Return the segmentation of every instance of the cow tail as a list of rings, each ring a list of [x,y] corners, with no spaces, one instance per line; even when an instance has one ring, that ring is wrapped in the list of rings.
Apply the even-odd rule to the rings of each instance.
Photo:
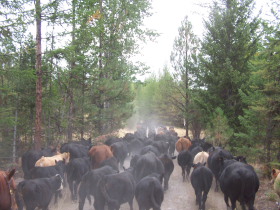
[[[100,189],[100,190],[102,194],[105,198],[109,204],[113,205],[115,207],[119,206],[119,204],[117,200],[111,199],[108,193],[107,194],[106,186],[106,182],[105,178],[103,178],[99,181]]]
[[[155,199],[156,192],[155,191],[155,184],[156,183],[152,182],[151,187],[152,187],[151,192],[152,192],[151,199],[154,209],[160,209],[160,206]]]
[[[245,184],[246,180],[245,179],[241,179],[241,190],[240,194],[239,199],[238,199],[243,209],[243,205],[245,204],[244,195],[245,197],[245,192],[246,182]]]

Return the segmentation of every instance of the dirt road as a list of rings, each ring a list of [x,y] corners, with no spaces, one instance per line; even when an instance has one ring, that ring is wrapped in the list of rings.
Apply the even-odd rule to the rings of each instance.
[[[199,208],[195,204],[195,198],[194,191],[190,183],[182,182],[181,169],[177,164],[177,160],[173,160],[175,165],[175,167],[170,179],[169,188],[165,194],[164,200],[162,204],[162,210],[195,210]],[[215,192],[212,188],[208,194],[208,198],[206,202],[206,210],[220,210],[227,209],[223,199],[223,194]],[[69,192],[68,188],[64,190],[64,195],[63,197],[56,206],[52,205],[51,204],[50,209],[55,210],[78,210],[78,203],[73,203],[70,199]],[[94,210],[93,206],[86,201],[84,209],[87,210]],[[121,210],[129,210],[129,205],[124,203],[121,207]],[[134,200],[134,210],[138,210],[138,206],[136,200]],[[125,163],[126,166],[128,166],[129,162],[128,159]]]

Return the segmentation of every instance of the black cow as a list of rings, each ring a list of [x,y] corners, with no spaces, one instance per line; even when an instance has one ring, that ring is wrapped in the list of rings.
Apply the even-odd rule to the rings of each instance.
[[[167,154],[168,152],[169,145],[168,141],[155,141],[151,144],[154,146],[158,149],[161,154]]]
[[[238,200],[244,210],[246,209],[245,206],[246,204],[250,210],[255,210],[254,205],[255,195],[259,188],[259,180],[257,175],[255,172],[253,167],[247,164],[234,160],[224,160],[221,157],[221,171],[219,179],[220,183],[220,187],[224,195],[224,199],[228,208],[229,206],[228,199],[229,197],[232,205],[232,210],[236,209],[236,201]]]
[[[124,137],[123,136],[123,141],[127,142],[128,143],[132,141],[135,137],[134,134],[130,133],[126,133]]]
[[[187,181],[189,181],[189,177],[191,166],[192,168],[193,158],[190,152],[186,150],[185,150],[183,151],[182,151],[178,154],[177,161],[182,170],[183,183],[187,177]],[[187,175],[186,173],[187,171]]]
[[[152,208],[155,210],[159,210],[161,209],[161,205],[164,199],[164,191],[161,184],[159,179],[155,177],[152,174],[143,178],[137,183],[135,191],[135,197],[137,201],[139,208],[139,210],[144,210]]]
[[[122,141],[118,141],[120,142],[116,142],[111,145],[111,150],[114,156],[117,160],[119,162],[120,168],[122,168],[124,163],[125,158],[127,157],[128,153],[127,143]]]
[[[159,157],[160,153],[157,147],[156,147],[152,145],[149,145],[145,146],[141,149],[140,154],[143,155],[149,152],[153,152],[157,157],[158,155]]]
[[[202,147],[203,151],[208,151],[209,147],[210,148],[214,146],[210,143],[206,142],[206,140],[204,139],[195,139],[191,141],[192,143],[192,144],[189,149],[190,150],[191,150],[196,147],[198,146]]]
[[[209,150],[209,156],[207,162],[208,167],[210,168],[215,177],[216,181],[215,191],[218,191],[219,185],[218,183],[219,179],[219,173],[221,169],[221,163],[220,159],[223,158],[229,159],[233,159],[233,157],[230,152],[227,151],[219,147],[214,148],[214,147]]]
[[[135,138],[136,139],[130,140],[132,141],[128,143],[128,151],[130,156],[136,154],[138,154],[140,150],[144,147],[144,143],[140,140]]]
[[[168,185],[170,177],[174,169],[174,164],[172,160],[173,159],[177,158],[175,157],[169,157],[169,155],[165,154],[163,155],[162,155],[158,158],[162,161],[164,168],[164,190],[167,190],[168,189]]]
[[[31,177],[32,179],[43,178],[49,178],[58,174],[63,178],[64,177],[65,167],[65,161],[56,161],[55,160],[56,164],[55,166],[41,167],[35,167],[30,170]]]
[[[56,164],[55,166],[41,167],[35,167],[30,171],[31,177],[32,179],[43,178],[49,178],[58,174],[62,177],[64,184],[64,175],[66,167],[65,162],[66,161],[56,161],[55,160]],[[58,196],[62,197],[62,195],[60,191],[56,192],[55,193],[55,201],[53,202],[57,203]]]
[[[114,157],[115,156],[111,157],[105,160],[100,163],[100,167],[104,166],[108,165],[106,166],[111,166],[112,168],[118,172],[119,172],[119,164],[116,158]]]
[[[44,209],[48,209],[49,204],[54,193],[57,191],[62,189],[62,185],[63,183],[62,178],[60,175],[56,175],[50,178],[41,178],[30,180],[25,180],[19,183],[17,187],[17,191],[18,195],[22,195],[16,197],[19,210],[23,210],[23,202],[25,205],[27,210],[33,210],[37,207]]]
[[[35,151],[35,150],[28,151],[22,155],[22,167],[24,175],[24,179],[31,179],[31,177],[30,170],[35,167],[35,163],[43,156],[47,157],[52,156],[56,154],[56,149],[54,148],[45,148],[39,151]]]
[[[77,141],[69,141],[69,143],[79,144],[83,145],[87,147],[92,146],[92,141],[91,140],[93,139],[89,138],[87,139],[89,140],[87,140],[83,138],[81,140]]]
[[[133,169],[133,173],[136,181],[137,183],[144,177],[154,172],[159,174],[162,176],[161,183],[164,175],[164,167],[162,162],[161,161],[154,153],[150,152],[138,157],[137,160]]]
[[[199,154],[198,153],[203,151],[203,148],[201,146],[197,146],[193,148],[190,150],[189,148],[190,153],[191,153],[193,158],[197,155],[195,154]]]
[[[94,204],[95,210],[104,210],[104,206],[106,202],[108,205],[108,209],[111,210],[119,210],[121,204],[128,202],[130,207],[130,210],[133,210],[133,201],[135,189],[135,181],[131,171],[128,171],[128,170],[118,174],[112,174],[103,176],[98,183],[97,190],[95,194]]]
[[[85,157],[81,158],[77,158],[70,160],[66,167],[67,180],[71,194],[72,201],[73,200],[77,200],[77,188],[81,181],[84,174],[88,172],[90,169],[90,161],[89,157]]]
[[[193,165],[194,169],[191,175],[190,180],[191,178],[191,183],[195,191],[196,199],[196,204],[199,205],[199,210],[205,210],[205,201],[206,203],[208,193],[211,187],[213,178],[213,175],[210,169],[206,167],[205,166],[206,162],[205,164],[198,163]]]
[[[135,167],[136,163],[141,155],[137,154],[135,156],[134,154],[131,158],[130,163],[130,167],[133,168]]]
[[[105,140],[104,144],[108,145],[109,146],[110,146],[115,143],[117,142],[121,142],[122,140],[122,139],[117,137],[111,136],[110,136]]]
[[[90,146],[85,146],[85,145],[74,142],[68,142],[70,143],[65,143],[61,146],[60,151],[61,153],[68,152],[70,153],[70,160],[74,159],[75,158],[87,157]]]
[[[79,189],[79,210],[83,210],[84,205],[85,201],[85,197],[86,199],[87,195],[90,200],[90,195],[95,197],[95,192],[98,183],[102,177],[109,174],[114,174],[118,172],[111,167],[109,166],[104,166],[90,171],[85,174],[82,178],[82,180]]]

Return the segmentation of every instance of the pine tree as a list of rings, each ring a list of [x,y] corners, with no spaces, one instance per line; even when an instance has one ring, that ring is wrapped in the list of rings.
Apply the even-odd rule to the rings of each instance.
[[[194,85],[193,81],[196,77],[195,71],[197,70],[197,63],[198,43],[198,39],[194,34],[192,30],[192,26],[187,17],[182,21],[181,26],[178,31],[179,32],[178,36],[174,41],[173,50],[170,57],[171,62],[174,69],[174,77],[175,81],[179,84],[176,90],[180,95],[182,99],[181,101],[173,101],[173,103],[182,104],[182,113],[186,122],[186,136],[189,136],[188,132],[189,128],[190,101],[190,91],[193,85]]]
[[[253,6],[253,0],[222,0],[218,2],[214,2],[214,4],[211,8],[209,19],[205,21],[206,32],[203,39],[201,52],[202,54],[202,80],[207,90],[206,95],[203,96],[210,112],[209,115],[216,107],[220,107],[223,110],[229,121],[229,125],[237,131],[239,125],[238,116],[243,114],[244,105],[241,100],[239,93],[239,89],[243,90],[247,88],[250,74],[249,61],[256,52],[259,38],[257,31],[259,24],[259,19],[252,16]]]

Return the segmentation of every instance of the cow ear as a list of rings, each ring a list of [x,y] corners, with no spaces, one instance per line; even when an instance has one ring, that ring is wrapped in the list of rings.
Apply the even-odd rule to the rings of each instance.
[[[277,172],[276,171],[275,169],[272,169],[272,173],[273,175]]]
[[[15,173],[15,169],[12,169],[8,174],[8,180],[10,180]]]

